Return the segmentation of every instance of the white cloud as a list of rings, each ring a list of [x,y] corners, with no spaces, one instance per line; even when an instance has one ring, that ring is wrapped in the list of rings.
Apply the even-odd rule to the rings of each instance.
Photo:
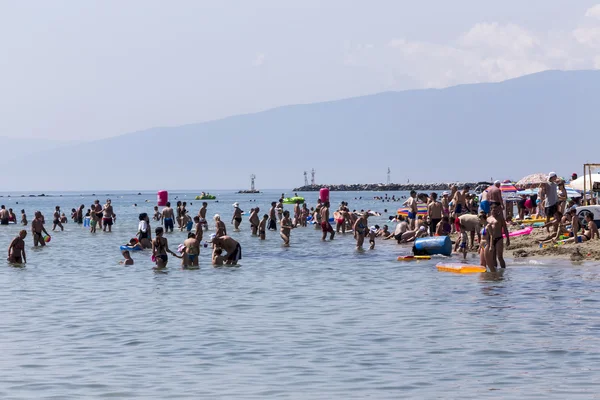
[[[600,4],[598,4],[590,8],[586,11],[585,16],[588,17],[599,19],[600,19]]]
[[[549,69],[585,69],[600,68],[600,55],[589,48],[600,50],[600,4],[587,10],[586,15],[598,19],[586,20],[569,31],[534,32],[512,23],[504,24],[496,22],[480,22],[467,29],[464,33],[444,44],[410,40],[402,37],[390,39],[384,46],[377,44],[365,51],[365,46],[354,46],[347,44],[345,48],[344,61],[346,65],[366,67],[373,71],[374,76],[385,69],[399,75],[408,76],[423,87],[443,87],[463,83],[491,82],[504,80]]]
[[[263,53],[258,53],[252,62],[252,66],[257,67],[259,67],[263,65],[264,64],[266,55]]]
[[[501,49],[517,53],[531,50],[534,46],[539,46],[540,40],[528,31],[514,24],[510,24],[502,25],[495,22],[493,23],[477,23],[467,32],[460,37],[458,41],[462,47],[494,50]]]

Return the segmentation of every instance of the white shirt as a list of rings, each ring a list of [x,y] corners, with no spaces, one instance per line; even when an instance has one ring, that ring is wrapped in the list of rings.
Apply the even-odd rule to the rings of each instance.
[[[138,229],[139,232],[143,232],[146,233],[148,229],[148,225],[146,221],[144,220],[143,220],[139,222]]]

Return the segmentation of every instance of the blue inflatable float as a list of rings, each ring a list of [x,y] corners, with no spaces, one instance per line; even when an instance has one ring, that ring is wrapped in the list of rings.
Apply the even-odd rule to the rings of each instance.
[[[449,236],[438,236],[432,237],[420,238],[416,239],[413,249],[414,255],[433,255],[440,254],[446,256],[451,256],[452,252],[452,244],[451,240]]]

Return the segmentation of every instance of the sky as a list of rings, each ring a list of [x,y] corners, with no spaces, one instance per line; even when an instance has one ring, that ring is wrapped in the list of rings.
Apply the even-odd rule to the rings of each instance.
[[[318,102],[394,90],[446,87],[463,83],[494,82],[549,69],[600,69],[600,0],[507,0],[496,2],[476,0],[433,1],[375,0],[370,1],[334,0],[283,1],[279,0],[226,1],[178,0],[88,0],[18,1],[0,0],[0,136],[19,138],[45,138],[65,140],[94,140],[159,126],[174,126],[205,121],[292,104]]]

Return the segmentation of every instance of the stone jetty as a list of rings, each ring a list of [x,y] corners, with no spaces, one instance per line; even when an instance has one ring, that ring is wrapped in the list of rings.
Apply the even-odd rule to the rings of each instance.
[[[319,191],[321,188],[326,187],[330,189],[330,191],[408,191],[412,190],[421,191],[438,191],[449,190],[452,185],[456,185],[459,189],[468,184],[473,190],[478,186],[483,185],[490,185],[490,183],[484,182],[453,182],[449,183],[427,183],[389,184],[375,183],[377,184],[358,184],[310,185],[298,187],[292,190],[296,192],[306,191],[304,192]]]

